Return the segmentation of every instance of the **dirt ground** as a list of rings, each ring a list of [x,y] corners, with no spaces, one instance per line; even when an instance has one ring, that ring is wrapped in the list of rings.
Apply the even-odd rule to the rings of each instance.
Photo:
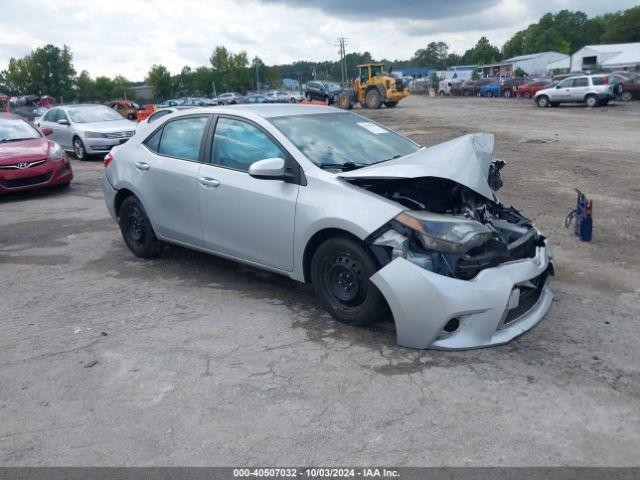
[[[99,184],[103,169],[102,162],[74,162],[76,178],[70,189],[11,196],[0,200],[0,465],[421,465],[452,466],[475,465],[637,465],[640,448],[640,199],[640,104],[613,104],[604,108],[564,107],[541,110],[525,100],[409,97],[395,109],[356,110],[428,146],[470,132],[495,133],[497,155],[508,161],[499,197],[534,219],[555,247],[557,275],[551,286],[557,296],[549,314],[536,328],[506,346],[463,352],[416,351],[396,346],[392,323],[359,329],[338,324],[319,308],[309,287],[224,260],[173,247],[151,262],[135,258],[125,247],[105,208]],[[562,223],[575,203],[575,187],[594,199],[594,240],[581,244]],[[522,143],[538,139],[553,140],[549,143]]]

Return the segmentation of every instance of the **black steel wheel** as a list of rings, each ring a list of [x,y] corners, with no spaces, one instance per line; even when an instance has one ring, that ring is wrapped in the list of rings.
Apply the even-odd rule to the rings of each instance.
[[[334,318],[344,323],[352,325],[364,325],[373,322],[386,312],[386,303],[382,295],[370,280],[371,276],[378,270],[378,265],[370,252],[358,241],[347,236],[338,236],[329,239],[322,243],[315,252],[311,264],[311,279],[314,290],[321,304]]]
[[[138,199],[134,196],[130,196],[124,200],[120,208],[118,220],[123,238],[129,249],[137,256],[146,258],[158,255],[162,249],[162,242],[157,239],[144,209]]]

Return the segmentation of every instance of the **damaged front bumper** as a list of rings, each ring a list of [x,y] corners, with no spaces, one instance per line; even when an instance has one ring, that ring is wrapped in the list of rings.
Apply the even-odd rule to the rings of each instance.
[[[545,241],[544,246],[538,246],[534,257],[515,261],[482,270],[472,280],[462,280],[438,274],[420,267],[401,257],[396,258],[372,276],[371,280],[384,295],[392,311],[395,322],[398,344],[409,348],[450,350],[475,348],[503,344],[524,333],[537,324],[550,308],[553,295],[547,284],[548,277],[553,274],[553,258],[551,250]]]

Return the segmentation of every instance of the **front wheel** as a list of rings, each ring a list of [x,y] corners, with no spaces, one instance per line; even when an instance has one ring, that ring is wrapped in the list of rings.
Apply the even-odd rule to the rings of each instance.
[[[511,89],[506,89],[503,94],[504,97],[507,98],[511,98],[513,93]]]
[[[313,288],[320,303],[336,320],[351,325],[365,325],[373,322],[382,316],[386,311],[386,303],[382,295],[369,278],[378,270],[375,259],[365,246],[356,240],[346,236],[337,236],[327,240],[318,247],[312,259],[311,266],[311,279]]]
[[[162,244],[156,237],[150,222],[142,205],[138,199],[134,196],[130,196],[125,199],[120,208],[118,220],[123,238],[127,246],[136,256],[146,258],[158,255],[162,249]]]
[[[529,92],[524,92],[521,96],[523,97],[521,98],[527,99],[531,98],[531,93]]]
[[[375,109],[379,109],[382,104],[381,100],[381,96],[377,89],[372,89],[366,92],[365,100],[368,108]]]
[[[86,150],[80,138],[76,137],[73,140],[73,148],[74,154],[77,159],[81,161],[87,160],[88,156],[86,152]]]
[[[310,102],[312,99],[311,95],[309,94],[311,93],[306,93],[305,96],[306,101]]]
[[[629,91],[623,91],[620,96],[621,96],[622,101],[627,102],[631,101],[632,99],[632,93]]]
[[[490,91],[489,90],[486,94],[486,95],[488,98],[492,98],[493,97],[493,93]]]
[[[351,100],[350,94],[346,92],[342,92],[339,96],[339,107],[342,109],[346,110],[350,110],[353,106]]]

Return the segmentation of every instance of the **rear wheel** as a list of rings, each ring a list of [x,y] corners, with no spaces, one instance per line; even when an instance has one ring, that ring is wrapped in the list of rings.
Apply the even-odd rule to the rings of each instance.
[[[378,267],[371,253],[358,241],[346,236],[337,236],[327,240],[319,246],[314,255],[311,264],[311,279],[313,287],[318,299],[324,308],[337,320],[350,325],[363,325],[371,323],[383,315],[386,311],[386,303],[382,295],[369,279],[377,271]]]
[[[328,104],[330,103],[329,98],[330,97],[325,95],[324,99],[324,103]]]
[[[372,89],[366,92],[366,96],[365,100],[368,108],[376,109],[380,108],[382,104],[381,100],[381,96],[377,89]]]
[[[598,98],[594,95],[588,95],[585,99],[585,103],[587,107],[592,108],[597,107],[599,103]]]
[[[307,92],[305,95],[305,99],[309,102],[313,99],[312,98],[310,94],[310,93]]]
[[[545,108],[549,106],[550,104],[549,100],[547,96],[542,95],[538,97],[537,96],[536,102],[539,108]]]
[[[506,98],[511,98],[513,96],[513,92],[512,90],[508,88],[503,92],[503,96]]]
[[[531,98],[531,93],[529,92],[525,92],[522,94],[522,98],[528,99]]]
[[[150,222],[142,205],[135,196],[130,196],[125,199],[120,208],[118,220],[123,238],[127,246],[136,256],[146,258],[158,255],[162,249],[163,244],[156,237]]]
[[[632,93],[629,91],[623,91],[620,96],[621,96],[622,101],[627,102],[631,101],[632,99]]]
[[[486,96],[490,98],[493,97],[493,93],[490,91],[489,90],[486,94]]]

